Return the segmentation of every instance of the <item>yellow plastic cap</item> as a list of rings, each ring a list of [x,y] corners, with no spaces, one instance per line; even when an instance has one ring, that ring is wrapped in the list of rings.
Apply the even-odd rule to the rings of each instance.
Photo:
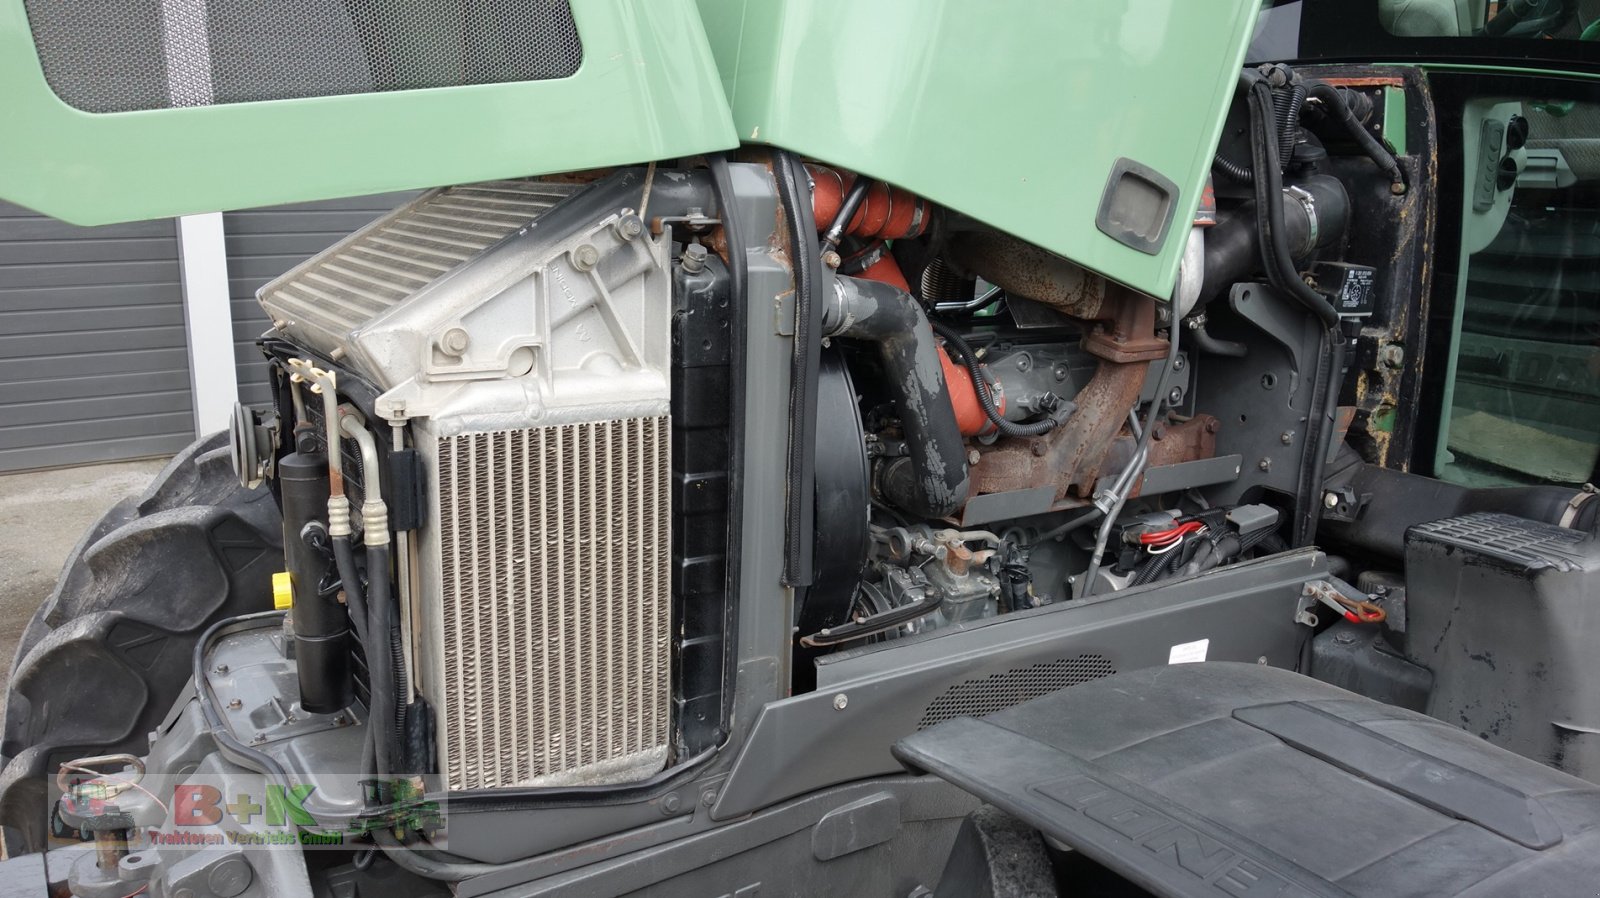
[[[273,601],[275,610],[287,610],[292,608],[293,602],[292,584],[290,574],[284,571],[274,573],[272,577]]]

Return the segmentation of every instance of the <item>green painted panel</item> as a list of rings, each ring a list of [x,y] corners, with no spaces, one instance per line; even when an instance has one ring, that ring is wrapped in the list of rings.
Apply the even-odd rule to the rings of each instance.
[[[0,0],[0,89],[6,121],[0,132],[0,197],[71,222],[93,224],[347,196],[495,178],[542,174],[721,150],[738,145],[715,64],[692,0],[579,0],[572,5],[585,56],[575,75],[550,80],[103,114],[84,113],[60,101],[45,81],[21,0]]]
[[[882,178],[1064,255],[1133,287],[1162,296],[1171,294],[1188,221],[1192,220],[1259,7],[1259,0],[800,0],[699,0],[741,140],[769,143]],[[1158,255],[1148,255],[1118,243],[1096,229],[1096,214],[1113,166],[1121,156],[1149,166],[1179,186],[1180,194],[1172,227]]]

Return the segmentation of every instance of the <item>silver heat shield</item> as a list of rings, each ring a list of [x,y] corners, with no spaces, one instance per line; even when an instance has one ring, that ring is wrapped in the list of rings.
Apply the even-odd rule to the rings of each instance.
[[[392,422],[407,422],[431,488],[425,524],[412,541],[410,626],[416,687],[437,712],[438,765],[450,789],[617,783],[647,778],[667,763],[670,725],[670,287],[667,246],[644,230],[635,212],[642,188],[636,173],[622,173],[585,187],[530,181],[461,186],[431,192],[265,286],[259,296],[280,334],[378,386],[377,413]]]

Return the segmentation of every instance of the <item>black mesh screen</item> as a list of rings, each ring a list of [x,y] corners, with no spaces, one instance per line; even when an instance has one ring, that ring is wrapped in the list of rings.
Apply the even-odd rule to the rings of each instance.
[[[49,86],[67,104],[89,112],[111,112],[560,78],[576,73],[582,61],[582,48],[568,0],[24,0],[33,36]]]
[[[1115,674],[1116,670],[1109,658],[1096,654],[1087,654],[1069,658],[1043,662],[965,681],[951,686],[927,707],[918,724],[919,731],[957,717],[981,717],[1045,695],[1064,688]]]

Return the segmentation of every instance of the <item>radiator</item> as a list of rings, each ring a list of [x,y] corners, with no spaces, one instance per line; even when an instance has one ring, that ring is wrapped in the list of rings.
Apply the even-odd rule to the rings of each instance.
[[[400,581],[409,587],[403,619],[415,690],[435,711],[436,766],[450,790],[634,782],[668,765],[672,684],[669,680],[671,512],[669,505],[671,317],[670,237],[652,235],[635,212],[644,190],[639,172],[623,171],[586,185],[504,180],[432,191],[309,260],[261,291],[261,303],[274,317],[274,333],[334,362],[378,391],[372,408],[386,423],[404,423],[426,484],[416,532],[406,542]]]
[[[594,784],[638,779],[663,767],[667,751],[670,590],[669,421],[663,416],[452,436],[438,445],[444,685],[441,742],[451,789],[523,785]]]

